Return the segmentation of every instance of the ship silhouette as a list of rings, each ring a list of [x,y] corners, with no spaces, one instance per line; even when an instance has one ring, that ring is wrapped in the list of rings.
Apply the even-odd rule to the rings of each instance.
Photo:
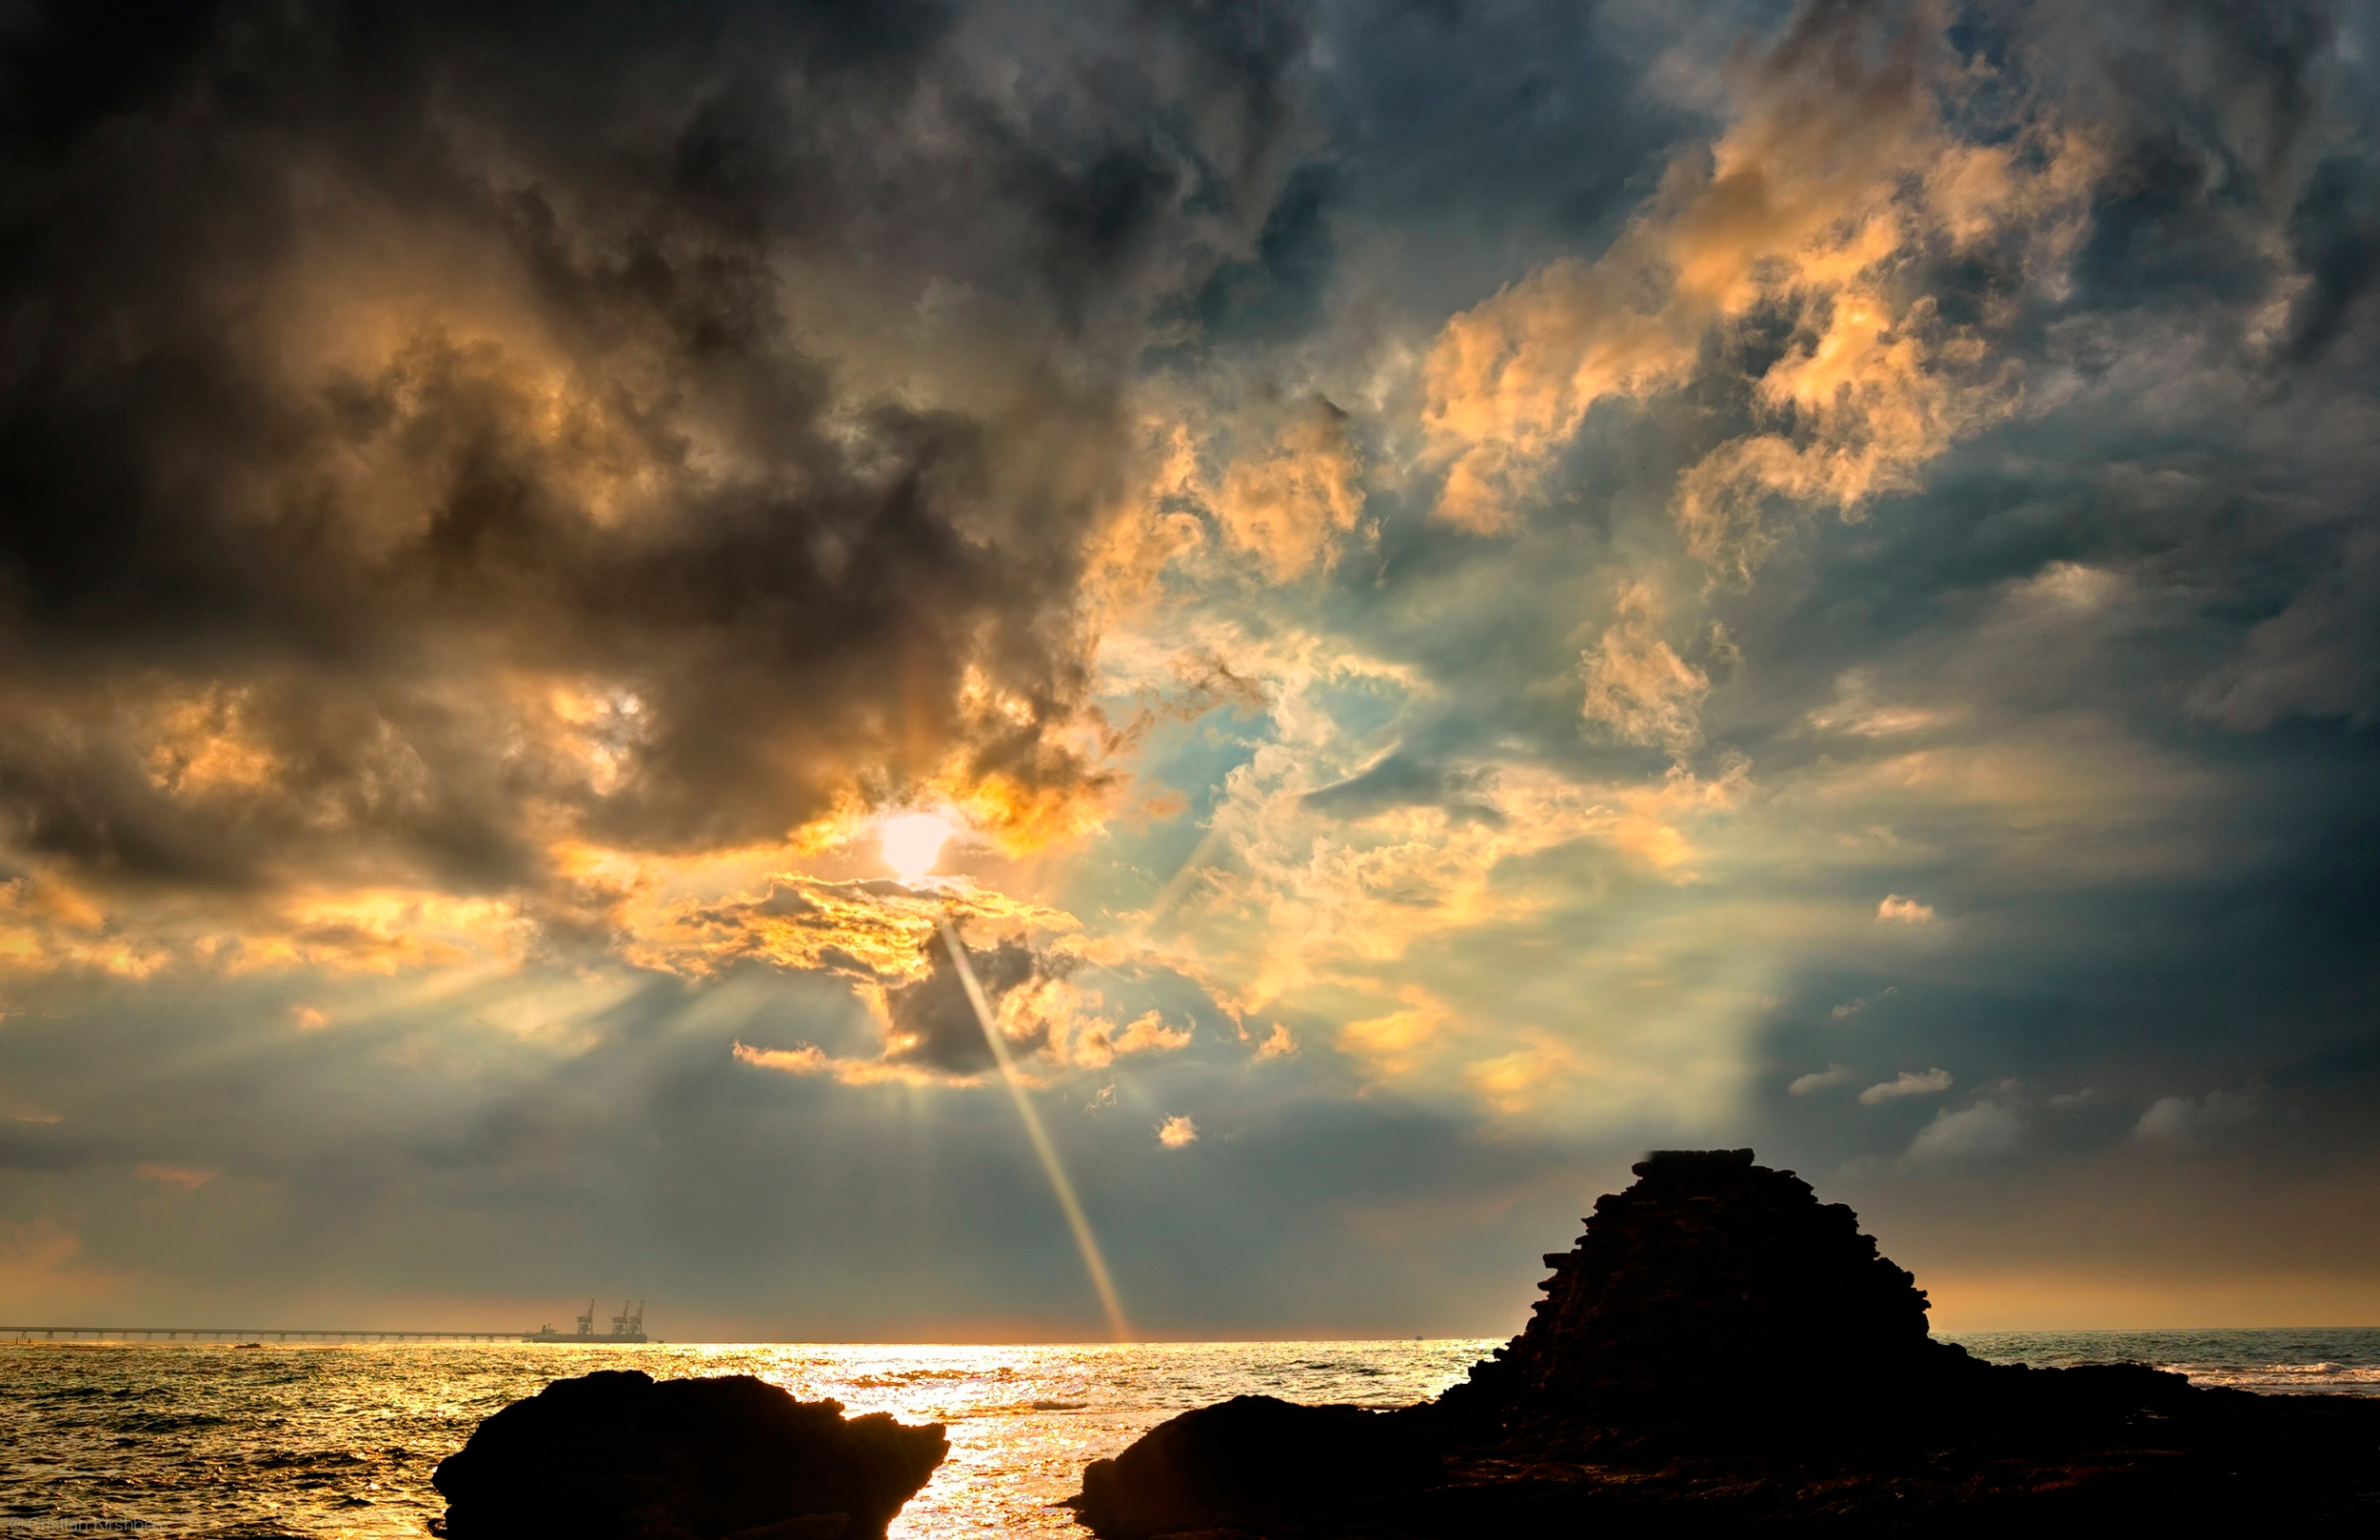
[[[576,1332],[565,1333],[557,1332],[547,1323],[521,1339],[527,1343],[568,1344],[596,1344],[646,1343],[648,1339],[644,1330],[644,1301],[637,1301],[632,1311],[625,1300],[622,1312],[612,1317],[608,1333],[599,1333],[594,1331],[595,1302],[590,1299],[586,1312],[575,1317]]]

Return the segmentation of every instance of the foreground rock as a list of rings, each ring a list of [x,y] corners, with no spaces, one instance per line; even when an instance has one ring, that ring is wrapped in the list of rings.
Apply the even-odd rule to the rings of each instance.
[[[1545,1259],[1555,1271],[1526,1330],[1437,1402],[1385,1413],[1245,1397],[1177,1417],[1084,1474],[1078,1514],[1106,1540],[1196,1535],[1204,1540],[1431,1540],[1566,1532],[1616,1536],[1739,1534],[2002,1535],[2020,1526],[2061,1535],[2074,1530],[2380,1534],[2380,1404],[2332,1397],[2271,1397],[2192,1388],[2180,1376],[2132,1364],[2046,1372],[1981,1362],[1927,1335],[1925,1295],[1839,1205],[1823,1205],[1796,1176],[1755,1164],[1750,1151],[1658,1152],[1636,1167],[1637,1183],[1599,1201],[1577,1248]]]
[[[1417,1424],[1351,1406],[1303,1407],[1266,1396],[1244,1396],[1174,1417],[1114,1459],[1096,1462],[1086,1470],[1078,1510],[1102,1533],[1140,1534],[1335,1511],[1378,1492],[1402,1491],[1442,1474],[1442,1460]]]
[[[484,1421],[460,1451],[439,1465],[432,1482],[449,1503],[443,1531],[453,1540],[521,1540],[541,1536],[595,1540],[880,1540],[900,1508],[925,1484],[949,1449],[942,1425],[902,1426],[883,1412],[846,1420],[836,1401],[803,1402],[751,1375],[657,1382],[639,1371],[607,1371],[553,1383],[536,1396],[510,1404]]]

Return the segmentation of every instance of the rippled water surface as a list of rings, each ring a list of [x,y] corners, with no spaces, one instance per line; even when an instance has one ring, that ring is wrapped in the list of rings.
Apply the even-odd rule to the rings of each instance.
[[[2193,1384],[2234,1388],[2268,1393],[2334,1393],[2380,1396],[2380,1328],[2367,1329],[2274,1329],[2182,1332],[2094,1332],[1942,1333],[1982,1358],[2052,1367],[2132,1360],[2187,1374]]]
[[[1430,1396],[1458,1378],[1491,1343],[1441,1341],[1021,1347],[746,1346],[599,1348],[505,1346],[0,1346],[0,1533],[56,1533],[65,1520],[145,1519],[170,1535],[420,1536],[442,1508],[430,1472],[486,1414],[557,1378],[600,1368],[640,1368],[657,1377],[755,1373],[804,1398],[834,1397],[850,1411],[946,1423],[951,1454],[892,1528],[895,1538],[1084,1533],[1056,1503],[1078,1489],[1081,1470],[1177,1412],[1245,1392],[1394,1407]]]
[[[1057,1502],[1076,1490],[1083,1463],[1117,1451],[1173,1412],[1246,1392],[1393,1407],[1428,1397],[1457,1380],[1493,1343],[1459,1340],[1060,1347],[743,1346],[602,1348],[504,1346],[0,1346],[0,1534],[59,1533],[71,1520],[145,1520],[161,1534],[205,1536],[419,1536],[443,1506],[428,1482],[433,1468],[489,1412],[558,1377],[603,1367],[638,1367],[659,1377],[752,1372],[806,1398],[832,1396],[851,1410],[947,1424],[951,1456],[894,1525],[897,1538],[1082,1533]],[[2194,1381],[2258,1390],[2380,1394],[2380,1330],[2299,1332],[1973,1333],[1954,1337],[1983,1357],[2053,1365],[2132,1358],[2187,1372]]]

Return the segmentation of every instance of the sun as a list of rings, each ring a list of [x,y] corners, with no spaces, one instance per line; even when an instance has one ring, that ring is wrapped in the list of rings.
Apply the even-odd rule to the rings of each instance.
[[[915,812],[883,819],[879,830],[882,853],[886,863],[904,880],[911,880],[928,874],[939,860],[946,843],[956,831],[950,819],[940,813]]]

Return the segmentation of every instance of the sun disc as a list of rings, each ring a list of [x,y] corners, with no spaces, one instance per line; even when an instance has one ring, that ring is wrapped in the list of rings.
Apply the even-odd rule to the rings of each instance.
[[[898,876],[908,881],[931,872],[955,831],[948,818],[929,811],[900,815],[885,819],[880,823],[880,842],[883,859]]]

